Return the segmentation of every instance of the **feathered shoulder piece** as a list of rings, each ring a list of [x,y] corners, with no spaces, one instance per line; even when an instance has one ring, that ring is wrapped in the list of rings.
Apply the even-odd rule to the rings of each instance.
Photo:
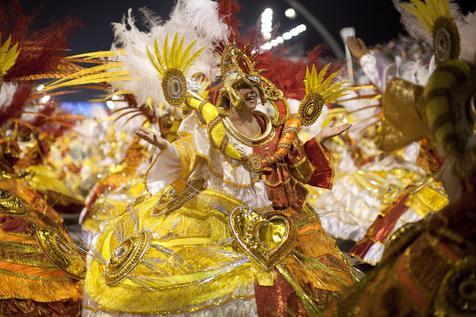
[[[318,72],[313,64],[311,72],[307,67],[306,69],[306,76],[304,82],[306,96],[301,102],[299,109],[299,114],[303,124],[308,126],[313,124],[319,117],[325,104],[333,103],[339,98],[344,96],[352,90],[349,86],[349,82],[336,80],[339,74],[339,71],[330,72],[330,74],[327,74],[331,64],[327,64]]]

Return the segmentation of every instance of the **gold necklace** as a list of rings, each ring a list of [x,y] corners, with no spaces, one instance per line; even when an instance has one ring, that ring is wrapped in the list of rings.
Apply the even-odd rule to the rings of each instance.
[[[224,117],[223,121],[225,129],[235,138],[239,141],[248,146],[254,147],[259,146],[271,139],[274,135],[274,130],[272,126],[271,120],[267,114],[254,110],[253,113],[263,116],[265,120],[266,126],[264,133],[254,138],[248,136],[242,133],[233,123],[228,117]]]

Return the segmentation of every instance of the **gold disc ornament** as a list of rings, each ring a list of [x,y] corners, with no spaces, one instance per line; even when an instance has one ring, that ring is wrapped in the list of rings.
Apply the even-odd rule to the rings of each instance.
[[[454,22],[445,18],[439,18],[435,22],[433,30],[433,42],[435,58],[437,63],[440,64],[452,59],[458,59],[460,52],[460,38],[459,34],[458,29]]]
[[[175,69],[171,69],[166,71],[163,78],[162,83],[162,88],[164,96],[166,100],[170,105],[175,106],[181,106],[185,101],[187,88],[187,84],[184,75],[181,71]]]
[[[106,285],[111,286],[117,285],[122,280],[136,267],[149,248],[152,236],[150,232],[142,232],[127,239],[116,248],[114,250],[105,271],[105,279]]]
[[[43,251],[48,258],[61,269],[67,273],[72,277],[76,279],[83,279],[86,273],[86,264],[76,245],[72,242],[68,240],[56,230],[48,228],[35,228],[34,231],[36,240]]]
[[[301,118],[302,124],[306,126],[309,126],[316,122],[321,114],[324,104],[324,100],[320,94],[316,93],[309,93],[300,104],[298,112]]]
[[[262,166],[261,161],[262,163],[262,158],[260,155],[252,154],[254,155],[250,155],[245,163],[245,168],[249,170],[251,172],[259,173],[261,170]]]

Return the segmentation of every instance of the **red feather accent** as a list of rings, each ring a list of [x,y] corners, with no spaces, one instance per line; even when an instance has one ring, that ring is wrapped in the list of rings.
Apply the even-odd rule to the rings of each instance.
[[[240,34],[238,29],[239,25],[239,21],[236,19],[236,15],[240,10],[240,6],[236,0],[219,0],[218,3],[218,12],[221,19],[224,23],[228,25],[231,34],[229,40],[231,42],[236,42],[239,38]]]
[[[305,97],[305,90],[303,82],[305,75],[306,68],[314,64],[318,70],[324,65],[321,58],[322,51],[322,47],[318,46],[308,53],[306,57],[297,61],[290,60],[286,55],[286,50],[277,50],[262,52],[255,55],[254,58],[256,68],[262,70],[262,75],[274,83],[285,95],[288,98],[300,100]]]
[[[53,73],[58,70],[60,65],[65,63],[63,59],[66,55],[68,45],[66,35],[82,23],[75,19],[67,19],[62,22],[40,30],[30,31],[30,28],[35,16],[33,15],[28,16],[24,13],[18,0],[14,0],[0,7],[0,32],[3,36],[10,35],[13,43],[19,43],[20,52],[16,62],[4,78],[5,81],[13,81],[17,78],[38,74],[49,73]]]

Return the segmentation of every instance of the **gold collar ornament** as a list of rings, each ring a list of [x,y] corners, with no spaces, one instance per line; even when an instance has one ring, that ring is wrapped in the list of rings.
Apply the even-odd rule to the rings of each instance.
[[[286,256],[291,252],[295,236],[295,229],[291,221],[284,215],[280,213],[272,212],[262,215],[250,208],[239,206],[232,211],[229,216],[229,223],[235,238],[241,248],[260,264],[269,270],[273,268]]]
[[[266,126],[265,130],[262,134],[257,137],[253,138],[247,136],[240,131],[239,130],[228,117],[224,117],[223,121],[225,129],[236,139],[242,143],[248,146],[253,147],[260,146],[267,142],[271,140],[274,134],[273,126],[271,120],[267,114],[255,110],[254,113],[260,116],[265,119]]]

